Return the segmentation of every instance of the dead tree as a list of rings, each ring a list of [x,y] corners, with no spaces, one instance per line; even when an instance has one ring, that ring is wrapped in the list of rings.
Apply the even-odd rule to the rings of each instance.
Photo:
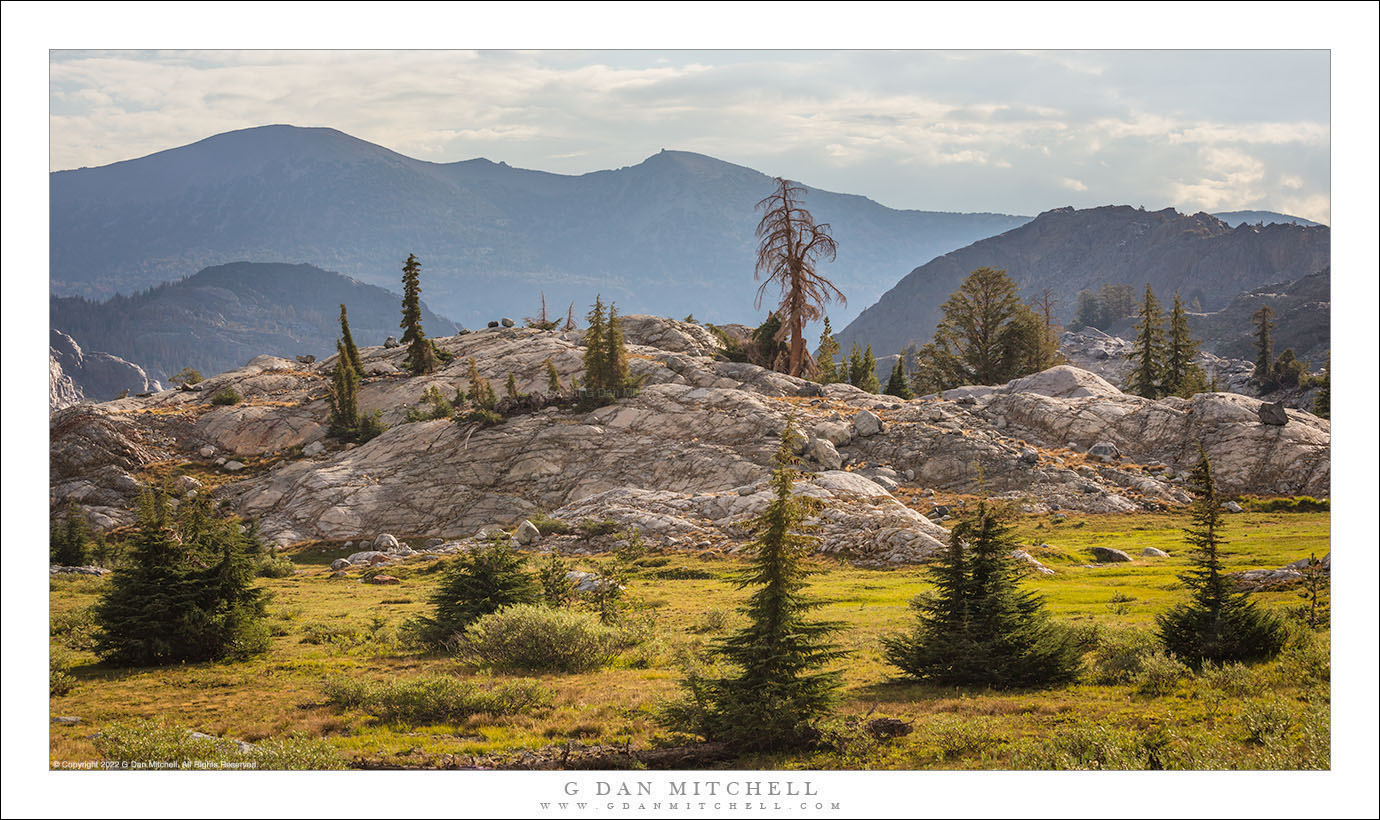
[[[754,278],[762,280],[754,304],[759,310],[768,286],[774,283],[780,287],[780,300],[777,312],[782,321],[777,339],[790,338],[790,354],[786,372],[794,376],[807,376],[810,364],[805,337],[805,324],[823,317],[825,304],[834,300],[846,306],[846,299],[840,290],[816,271],[815,264],[821,258],[831,261],[836,258],[837,248],[828,223],[816,224],[810,212],[800,205],[806,189],[778,176],[776,192],[758,203],[756,208],[764,212],[755,233],[760,240]]]

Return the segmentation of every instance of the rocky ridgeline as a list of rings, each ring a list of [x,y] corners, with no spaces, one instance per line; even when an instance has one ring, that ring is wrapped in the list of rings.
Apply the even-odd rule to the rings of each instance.
[[[566,521],[607,518],[643,530],[652,546],[730,548],[745,541],[742,524],[765,504],[765,483],[787,414],[794,413],[803,432],[801,492],[826,502],[814,520],[822,548],[863,562],[916,560],[934,552],[946,536],[930,499],[934,492],[985,492],[1022,501],[1031,512],[1057,508],[1111,512],[1158,508],[1187,501],[1182,483],[1202,441],[1227,492],[1328,494],[1329,422],[1289,409],[1282,425],[1262,423],[1258,400],[1226,393],[1153,401],[1125,395],[1096,375],[1066,365],[999,387],[971,388],[908,402],[842,385],[822,386],[746,364],[719,360],[717,338],[698,325],[653,317],[624,317],[632,373],[644,381],[638,395],[586,413],[552,405],[485,429],[441,420],[405,424],[406,409],[433,385],[448,395],[463,386],[470,356],[496,386],[513,374],[520,393],[545,392],[549,358],[566,386],[582,371],[581,333],[500,327],[436,340],[455,360],[425,378],[402,375],[403,348],[365,347],[361,409],[380,410],[391,429],[361,446],[325,438],[328,411],[324,397],[334,358],[307,364],[264,356],[189,389],[60,410],[51,417],[51,500],[84,503],[100,526],[126,522],[140,479],[181,469],[197,473],[218,498],[260,521],[264,532],[280,543],[348,539],[369,531],[458,540],[492,524],[512,527],[540,510]],[[245,397],[238,405],[211,406],[208,397],[229,386]]]

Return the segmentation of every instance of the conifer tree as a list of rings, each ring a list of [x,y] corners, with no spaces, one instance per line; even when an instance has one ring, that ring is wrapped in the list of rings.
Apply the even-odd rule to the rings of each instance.
[[[1129,358],[1135,363],[1127,378],[1127,386],[1130,392],[1143,397],[1154,399],[1163,395],[1165,346],[1163,310],[1148,283],[1136,327],[1137,336]]]
[[[468,362],[468,374],[467,378],[469,385],[468,402],[476,408],[492,412],[496,408],[497,402],[496,394],[489,381],[480,375],[475,357],[471,357]]]
[[[621,396],[626,393],[631,379],[624,335],[618,315],[615,303],[610,303],[603,336],[605,348],[604,365],[604,388],[614,396]]]
[[[403,316],[400,326],[404,332],[400,343],[409,345],[406,361],[407,370],[414,375],[423,375],[433,372],[438,364],[438,358],[431,340],[427,338],[423,329],[420,302],[420,263],[414,254],[410,254],[403,268],[403,287],[404,293],[402,310]]]
[[[344,353],[348,356],[351,366],[357,374],[362,376],[364,372],[359,352],[353,340],[348,321],[346,306],[343,302],[340,306],[340,319],[341,333]]]
[[[1276,358],[1272,370],[1272,379],[1275,389],[1291,389],[1299,387],[1307,378],[1308,367],[1306,362],[1298,359],[1291,348],[1287,348]]]
[[[548,392],[552,395],[559,395],[564,392],[559,373],[553,361],[548,357],[545,361],[545,365],[548,384]]]
[[[837,360],[840,353],[840,347],[833,335],[829,318],[826,316],[820,338],[818,352],[816,381],[821,384],[829,384],[844,381],[839,372],[839,364]]]
[[[861,360],[861,372],[856,386],[869,393],[881,393],[881,386],[876,374],[877,365],[876,358],[869,343]]]
[[[1273,317],[1275,311],[1268,305],[1264,305],[1251,317],[1256,326],[1256,360],[1252,380],[1261,393],[1268,393],[1276,389],[1273,377],[1274,362],[1272,333],[1274,328]]]
[[[913,398],[904,368],[903,357],[898,357],[891,373],[887,384],[883,392],[886,394],[907,400]]]
[[[1195,361],[1199,345],[1192,337],[1185,310],[1178,292],[1176,290],[1169,320],[1169,330],[1165,361],[1163,386],[1165,394],[1187,398],[1206,389],[1207,385],[1205,373]]]
[[[337,341],[337,358],[327,396],[330,413],[328,428],[330,435],[345,440],[352,440],[357,436],[360,425],[360,415],[358,407],[358,396],[359,378],[351,363],[351,359],[343,343]]]
[[[788,367],[790,352],[788,346],[781,336],[782,322],[779,313],[770,312],[763,322],[750,333],[751,344],[748,354],[748,360],[753,364],[783,373]]]
[[[403,286],[402,318],[399,327],[404,330],[400,344],[410,344],[420,338],[424,338],[420,300],[420,261],[410,253],[404,265],[402,282]]]
[[[865,373],[865,369],[861,351],[856,342],[852,344],[847,364],[847,382],[857,388],[863,380]]]
[[[507,537],[494,539],[471,552],[457,556],[431,600],[433,615],[422,619],[425,635],[434,645],[442,645],[470,624],[481,617],[512,605],[536,603],[542,598],[542,591],[534,578],[525,570],[523,557],[511,545]]]
[[[1330,355],[1327,363],[1321,374],[1314,400],[1313,413],[1321,418],[1330,419]]]
[[[174,517],[166,495],[143,489],[137,507],[137,525],[130,565],[117,568],[95,608],[95,618],[100,629],[96,641],[96,653],[105,661],[119,665],[150,665],[246,657],[266,650],[268,641],[262,592],[254,588],[252,557],[260,547],[236,519],[215,518],[207,494],[184,502],[182,511]]]
[[[505,393],[509,399],[516,400],[520,398],[514,374],[509,371],[505,384]]]
[[[1052,344],[1044,324],[1031,308],[1019,298],[1017,287],[1005,271],[985,267],[972,271],[942,306],[943,317],[936,328],[933,340],[918,351],[916,372],[917,393],[936,392],[970,384],[997,385],[1045,368],[1057,361],[1057,345]]]
[[[1247,593],[1237,590],[1223,571],[1224,517],[1207,455],[1200,447],[1200,458],[1190,477],[1189,487],[1195,498],[1190,512],[1192,524],[1186,530],[1186,539],[1194,548],[1191,558],[1192,568],[1178,577],[1190,590],[1190,600],[1174,607],[1157,618],[1159,634],[1167,650],[1195,669],[1205,662],[1218,663],[1267,659],[1279,653],[1283,646],[1285,631],[1281,621],[1273,614],[1256,606]]]
[[[807,746],[818,735],[812,724],[827,714],[835,702],[841,681],[839,672],[824,669],[844,655],[828,638],[840,628],[838,623],[808,620],[805,613],[821,605],[803,596],[806,579],[811,573],[804,560],[814,539],[799,532],[808,507],[792,492],[796,475],[792,445],[796,434],[794,418],[788,418],[770,482],[772,500],[754,522],[751,566],[738,577],[739,588],[754,589],[742,610],[749,622],[745,628],[715,643],[712,650],[733,668],[731,676],[714,679],[694,678],[685,682],[690,700],[668,710],[669,721],[746,752]]]
[[[583,362],[585,371],[584,381],[587,389],[596,396],[605,389],[608,370],[605,311],[601,296],[597,295],[595,303],[587,315],[587,327],[584,338],[585,350]]]
[[[913,603],[918,619],[911,632],[884,637],[885,659],[911,677],[951,685],[983,685],[1001,688],[1053,685],[1070,681],[1077,675],[1080,659],[1070,632],[1049,620],[1041,598],[1020,588],[1019,569],[1009,554],[1018,545],[1006,514],[984,500],[952,529],[947,550],[927,575],[935,587],[934,594]]]
[[[572,331],[577,329],[577,325],[574,312],[574,302],[572,301],[568,308],[568,312],[566,321],[563,327],[563,331]]]
[[[89,524],[85,514],[73,499],[68,501],[61,522],[54,521],[50,539],[50,554],[52,563],[62,566],[80,566],[85,564],[89,551]]]

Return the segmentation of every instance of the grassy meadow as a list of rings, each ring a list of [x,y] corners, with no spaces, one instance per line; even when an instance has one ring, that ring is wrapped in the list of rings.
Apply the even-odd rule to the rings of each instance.
[[[90,650],[90,612],[106,580],[88,576],[54,576],[50,583],[51,648],[66,676],[49,701],[51,716],[81,719],[50,726],[50,758],[54,766],[140,755],[195,759],[224,749],[183,749],[183,728],[279,750],[258,764],[291,768],[520,766],[554,748],[630,745],[638,750],[683,745],[692,740],[660,727],[658,705],[676,696],[684,665],[699,662],[709,641],[742,623],[736,610],[746,594],[730,582],[743,559],[723,554],[650,553],[636,560],[627,586],[628,622],[638,637],[603,670],[568,674],[497,675],[446,655],[416,650],[408,640],[408,619],[424,614],[448,559],[412,560],[386,570],[401,583],[380,587],[360,582],[361,569],[334,579],[327,565],[345,552],[337,545],[315,544],[291,552],[297,573],[258,581],[269,594],[270,652],[251,660],[123,670],[100,665]],[[845,689],[820,750],[802,754],[738,759],[721,764],[739,768],[957,769],[1060,768],[1327,768],[1329,764],[1327,629],[1309,630],[1295,617],[1290,649],[1268,664],[1199,672],[1161,664],[1135,680],[1101,684],[1090,654],[1086,680],[1066,687],[1027,691],[953,689],[900,681],[882,660],[879,636],[910,627],[909,600],[927,589],[923,568],[868,569],[819,560],[810,592],[823,603],[816,616],[846,623],[836,641],[852,653],[844,666]],[[1153,626],[1155,615],[1186,595],[1176,577],[1187,565],[1183,512],[1125,515],[1023,516],[1018,536],[1055,575],[1031,575],[1025,583],[1045,597],[1055,617],[1101,637]],[[1328,513],[1249,512],[1229,517],[1227,569],[1273,568],[1330,548]],[[408,719],[406,710],[375,714],[338,693],[369,682],[402,685],[441,674],[481,693],[510,683],[532,702],[443,718]],[[1119,548],[1136,558],[1133,563],[1089,567],[1091,545]],[[898,737],[874,737],[864,727],[879,716],[901,720],[910,731]],[[1294,611],[1302,602],[1296,590],[1257,593],[1267,606]],[[576,557],[577,568],[596,569],[602,557]],[[1166,550],[1169,558],[1141,558],[1145,546]]]

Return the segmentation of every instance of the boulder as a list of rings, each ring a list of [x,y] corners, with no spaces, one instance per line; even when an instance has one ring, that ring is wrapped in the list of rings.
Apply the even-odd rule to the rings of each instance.
[[[500,321],[501,325],[506,328],[511,328],[515,326],[515,323],[513,319],[507,317],[503,317]]]
[[[239,471],[245,468],[245,464],[237,460],[227,460],[222,466],[226,471],[233,472]]]
[[[1019,459],[1022,463],[1034,465],[1038,463],[1039,455],[1035,449],[1029,447],[1025,447],[1020,450]]]
[[[1122,454],[1119,448],[1113,442],[1101,441],[1096,443],[1088,450],[1087,454],[1104,462],[1114,462],[1121,458]]]
[[[194,492],[202,487],[202,482],[191,476],[187,475],[181,475],[174,481],[174,486],[179,492],[186,493]]]
[[[1099,546],[1094,546],[1089,549],[1098,562],[1103,563],[1112,563],[1131,562],[1134,560],[1130,556],[1123,551],[1111,548]]]
[[[382,533],[377,536],[373,543],[373,550],[383,552],[399,552],[400,546],[398,539],[393,535],[386,533]]]
[[[1243,512],[1243,508],[1240,504],[1233,500],[1229,500],[1222,503],[1221,507],[1229,513],[1238,514]]]
[[[366,579],[367,583],[378,585],[392,585],[400,583],[399,579],[393,576],[385,574],[378,574]]]
[[[880,418],[868,410],[864,409],[857,412],[852,419],[853,430],[859,437],[868,437],[876,435],[883,431],[883,423]]]
[[[306,355],[299,355],[295,356],[295,360],[299,363],[304,364],[313,364],[317,360],[315,355],[308,354]]]
[[[535,542],[540,538],[541,534],[537,527],[528,520],[523,520],[517,529],[515,537],[518,543],[522,545],[528,545]]]
[[[1266,402],[1261,404],[1257,410],[1258,417],[1262,424],[1273,426],[1285,426],[1289,421],[1285,406],[1282,402]]]
[[[1151,547],[1147,547],[1142,550],[1141,555],[1144,557],[1151,557],[1162,558],[1169,557],[1169,553],[1159,549]]]
[[[383,346],[387,349],[391,349],[399,347],[399,343],[396,337],[390,335],[385,340]]]
[[[214,446],[207,445],[201,447],[197,453],[203,458],[211,458],[215,456],[217,451]]]
[[[816,437],[825,440],[836,447],[848,445],[854,437],[854,429],[852,425],[842,422],[824,422],[814,426],[813,430]]]
[[[1017,560],[1023,566],[1029,570],[1038,574],[1051,575],[1055,574],[1053,570],[1043,564],[1027,552],[1023,550],[1015,550],[1010,554],[1012,558]]]
[[[370,563],[376,558],[380,557],[387,561],[387,557],[383,553],[372,550],[360,552],[352,554],[346,559],[350,564],[354,565]]]
[[[842,465],[842,459],[833,443],[823,438],[815,438],[810,441],[807,450],[809,457],[822,467],[828,470],[839,470]]]
[[[302,452],[305,457],[315,457],[320,455],[325,452],[325,445],[319,440],[310,443],[304,446]]]
[[[487,323],[487,327],[491,329],[493,328],[497,328],[501,325],[498,320],[492,320]]]
[[[1291,586],[1303,580],[1303,575],[1299,570],[1288,567],[1274,569],[1262,569],[1231,573],[1227,575],[1239,588],[1250,590],[1261,590]]]
[[[337,571],[345,569],[352,565],[348,559],[340,558],[332,562],[330,569],[334,571]]]

